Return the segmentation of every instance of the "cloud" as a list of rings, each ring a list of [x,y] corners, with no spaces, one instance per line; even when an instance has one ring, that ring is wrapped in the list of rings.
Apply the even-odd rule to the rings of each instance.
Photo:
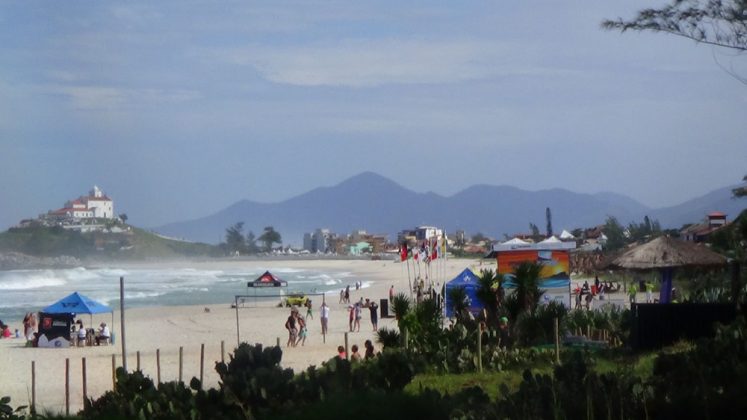
[[[109,110],[138,105],[177,103],[198,99],[200,95],[197,91],[174,89],[169,90],[165,89],[142,88],[134,89],[109,86],[85,85],[48,85],[41,88],[45,92],[49,94],[58,95],[68,98],[75,109],[82,110]]]
[[[531,50],[514,48],[512,44],[466,40],[407,40],[384,39],[380,40],[348,40],[332,45],[297,46],[252,46],[245,48],[226,50],[219,54],[222,58],[235,64],[252,66],[266,79],[276,83],[303,86],[331,86],[368,87],[392,84],[426,84],[455,83],[510,74],[535,74],[557,71],[537,65]]]

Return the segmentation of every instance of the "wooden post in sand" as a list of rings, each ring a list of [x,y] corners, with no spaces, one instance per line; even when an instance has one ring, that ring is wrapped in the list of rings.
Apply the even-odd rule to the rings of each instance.
[[[84,405],[85,407],[85,402],[87,398],[87,380],[86,363],[86,359],[84,356],[82,359],[82,381],[83,397]]]
[[[35,365],[35,361],[32,361],[31,366],[31,391],[32,395],[31,406],[31,414],[35,414],[36,412],[36,388]]]
[[[112,369],[112,376],[113,390],[116,386],[116,358],[115,354],[112,354],[112,361],[111,365]]]
[[[69,416],[70,397],[69,386],[69,358],[66,358],[65,361],[65,408],[66,416]]]
[[[125,321],[124,291],[124,277],[120,277],[120,305],[121,319],[120,323],[121,335],[120,339],[122,351],[122,359],[123,369],[127,372],[126,346]]]
[[[237,331],[236,329],[237,335],[237,348],[240,344],[240,334],[239,329],[240,331],[239,320],[238,301],[238,297],[235,297],[235,303],[234,303],[236,314],[236,325]]]
[[[200,367],[200,383],[202,388],[204,389],[203,382],[204,363],[205,343],[201,344]]]
[[[179,375],[178,379],[179,383],[182,383],[183,373],[183,347],[180,346],[179,349]]]
[[[160,385],[161,381],[161,375],[160,356],[160,349],[157,349],[156,352],[157,375],[157,385]]]
[[[346,360],[349,360],[349,353],[348,344],[349,346],[348,332],[345,332],[344,334],[345,348]]]
[[[276,346],[279,347],[280,347],[280,338],[278,337],[276,337]]]
[[[140,350],[136,351],[136,370],[139,371],[141,370],[140,357]]]
[[[225,363],[225,343],[222,339],[221,344],[221,362],[224,363]]]

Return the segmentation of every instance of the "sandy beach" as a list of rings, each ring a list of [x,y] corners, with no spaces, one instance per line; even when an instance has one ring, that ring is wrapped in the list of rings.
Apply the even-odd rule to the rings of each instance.
[[[128,370],[137,368],[137,352],[140,352],[140,370],[155,380],[157,376],[156,351],[160,350],[161,382],[177,380],[179,373],[179,348],[183,349],[183,381],[187,383],[193,377],[199,377],[201,347],[204,343],[204,381],[206,387],[217,387],[218,379],[214,369],[215,363],[221,360],[221,341],[225,346],[225,360],[237,345],[236,311],[227,303],[222,305],[204,305],[125,308],[127,360]],[[69,359],[70,411],[75,412],[82,407],[83,394],[82,375],[82,359],[86,358],[87,396],[97,397],[112,388],[112,354],[117,366],[122,366],[120,313],[117,307],[113,317],[109,314],[95,315],[92,320],[94,327],[103,321],[112,325],[116,343],[108,346],[53,349],[24,347],[25,339],[0,339],[0,396],[10,395],[13,406],[30,404],[32,362],[36,363],[36,401],[38,409],[65,412],[65,361]],[[239,309],[240,341],[274,346],[279,338],[284,350],[282,365],[298,372],[311,365],[318,365],[334,356],[338,345],[344,345],[344,334],[348,329],[347,305],[339,303],[339,292],[326,295],[327,304],[331,307],[329,330],[325,343],[321,334],[319,315],[320,296],[314,297],[314,319],[308,320],[309,336],[304,346],[286,349],[287,334],[284,325],[289,309],[275,307],[273,303],[249,304]],[[404,264],[392,261],[332,260],[283,260],[262,262],[269,270],[278,267],[349,271],[365,279],[367,287],[357,291],[351,283],[351,301],[367,298],[378,301],[388,297],[388,288],[394,284],[396,292],[407,291],[408,279]],[[490,267],[489,263],[472,260],[448,259],[432,272],[435,279],[448,281],[466,267],[476,269]],[[360,332],[349,333],[349,344],[362,346],[367,339],[375,340],[368,310],[364,309]],[[248,263],[237,260],[169,263],[159,264],[167,267],[224,268]],[[379,327],[397,327],[393,317],[379,320]],[[22,329],[21,320],[4,320],[14,329]],[[91,325],[91,319],[87,314],[81,317],[87,326]],[[237,285],[237,294],[246,293],[244,285]],[[137,266],[160,266],[156,262]]]

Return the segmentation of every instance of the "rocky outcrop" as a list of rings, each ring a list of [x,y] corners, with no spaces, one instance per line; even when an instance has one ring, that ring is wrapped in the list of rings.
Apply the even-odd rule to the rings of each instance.
[[[69,256],[43,257],[37,257],[15,252],[0,253],[0,270],[24,269],[39,268],[65,268],[81,266],[81,261],[77,258]]]

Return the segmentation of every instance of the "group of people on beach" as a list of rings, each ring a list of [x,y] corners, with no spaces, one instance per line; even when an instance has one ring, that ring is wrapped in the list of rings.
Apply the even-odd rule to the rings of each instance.
[[[285,323],[285,327],[288,331],[289,335],[288,341],[286,345],[288,347],[296,347],[300,342],[303,347],[306,340],[308,332],[305,317],[300,316],[298,309],[295,305],[291,310],[291,312]]]
[[[348,305],[349,319],[349,332],[360,332],[360,322],[362,318],[362,313],[364,308],[369,309],[370,315],[370,320],[374,331],[378,331],[378,304],[367,298],[365,300],[361,297],[359,301],[352,305]]]
[[[368,360],[374,358],[376,355],[375,350],[373,344],[371,340],[366,340],[364,344],[365,349],[364,356],[361,356],[359,352],[359,348],[357,344],[355,344],[351,347],[350,362],[359,362],[364,359]],[[337,355],[339,359],[347,359],[347,354],[343,346],[338,346],[338,355]]]

